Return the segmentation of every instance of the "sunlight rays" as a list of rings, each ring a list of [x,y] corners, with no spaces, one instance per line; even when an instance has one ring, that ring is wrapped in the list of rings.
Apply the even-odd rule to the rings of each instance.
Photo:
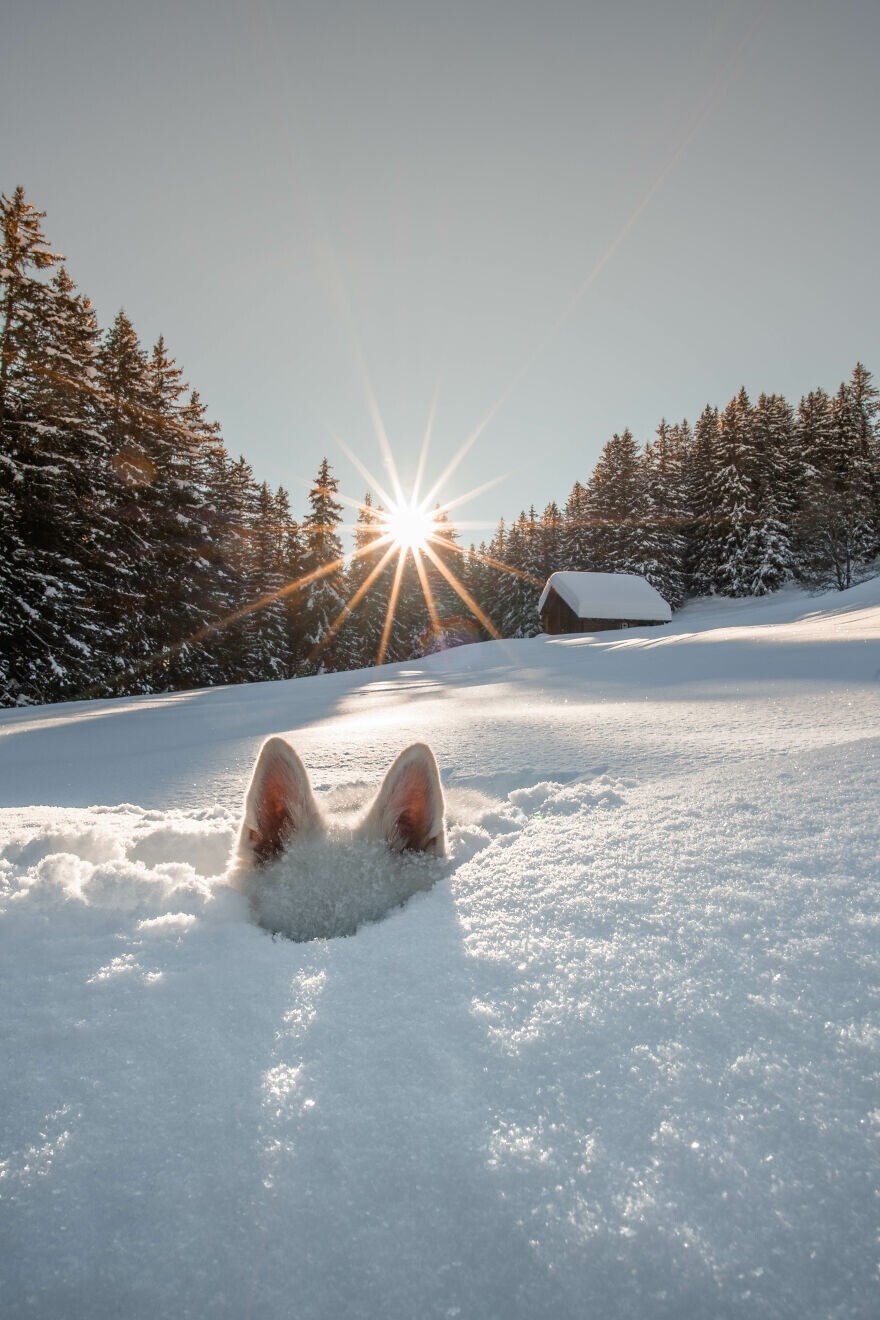
[[[494,640],[502,640],[502,635],[492,622],[477,604],[464,586],[447,567],[439,556],[435,554],[430,545],[426,543],[424,550],[434,565],[470,611],[478,620]]]
[[[361,585],[332,622],[323,636],[314,646],[308,657],[308,663],[312,664],[334,639],[340,629],[370,589],[387,564],[397,547],[392,543]],[[369,546],[363,548],[362,553],[374,552],[385,538],[380,538]]]
[[[388,602],[382,634],[376,660],[377,665],[383,664],[387,650],[394,619],[394,615],[400,590],[401,582],[405,565],[405,553],[399,553],[392,587]]]
[[[402,551],[422,549],[429,539],[436,533],[437,525],[434,515],[427,509],[410,502],[397,506],[393,506],[381,515],[381,524],[392,538],[395,546]]]

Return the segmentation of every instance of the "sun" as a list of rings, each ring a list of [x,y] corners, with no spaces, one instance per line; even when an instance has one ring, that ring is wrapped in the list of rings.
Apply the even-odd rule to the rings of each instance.
[[[424,505],[409,501],[391,504],[382,516],[383,527],[395,547],[402,552],[424,549],[437,531],[434,513]]]

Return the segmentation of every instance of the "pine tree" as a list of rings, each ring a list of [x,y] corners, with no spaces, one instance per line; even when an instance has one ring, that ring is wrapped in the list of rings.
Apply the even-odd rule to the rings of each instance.
[[[258,488],[250,536],[249,596],[252,607],[247,616],[245,668],[250,681],[262,681],[286,677],[288,673],[287,656],[287,613],[282,593],[286,580],[282,571],[283,529],[279,524],[277,502],[265,481]]]
[[[354,555],[349,566],[346,582],[348,601],[353,604],[340,629],[337,653],[346,668],[362,668],[374,665],[380,653],[393,569],[393,558],[380,570],[379,566],[387,554],[388,546],[383,540],[382,510],[374,508],[371,495],[367,493],[360,508],[354,532]]]
[[[686,421],[679,426],[670,426],[663,420],[658,427],[655,441],[646,445],[643,460],[645,475],[647,510],[645,548],[651,561],[644,570],[649,581],[674,608],[680,605],[684,597],[686,540],[684,529],[689,519],[685,490],[685,474],[689,437],[689,430]]]
[[[692,576],[693,588],[699,594],[748,595],[754,578],[756,557],[752,531],[757,516],[754,480],[756,466],[753,439],[753,410],[744,387],[730,402],[720,416],[711,407],[704,410],[697,427],[694,445],[697,532]]]
[[[495,611],[488,611],[490,617],[497,622],[502,635],[506,637],[532,637],[540,631],[540,620],[536,609],[543,583],[534,570],[538,569],[537,525],[534,508],[527,514],[523,511],[508,530],[504,548],[504,562],[509,570],[502,575],[499,585],[498,603]]]
[[[555,501],[551,501],[545,508],[541,517],[536,536],[536,553],[534,567],[535,575],[544,582],[551,574],[564,568],[563,543],[563,517]]]
[[[4,701],[55,700],[76,694],[90,682],[96,668],[93,599],[96,589],[93,538],[84,498],[89,480],[100,481],[102,462],[87,393],[74,389],[72,373],[85,374],[93,362],[96,330],[90,305],[75,296],[73,283],[62,269],[47,283],[38,276],[53,267],[59,258],[47,249],[40,224],[43,215],[28,204],[19,188],[12,199],[1,198],[2,246],[0,253],[0,565],[0,692]]]
[[[587,541],[589,560],[593,571],[631,573],[641,573],[654,557],[647,544],[648,494],[646,471],[638,448],[630,431],[626,430],[620,434],[615,433],[603,449],[588,486],[591,515],[591,524]]]
[[[430,547],[432,554],[445,568],[446,574],[437,568],[430,556],[422,555],[424,570],[434,608],[433,619],[421,588],[416,603],[417,615],[422,624],[417,653],[426,654],[445,649],[455,642],[462,629],[464,619],[471,617],[469,609],[446,575],[448,574],[466,590],[464,579],[466,558],[459,545],[457,532],[449,521],[447,512],[437,508],[434,514],[434,527]]]
[[[147,597],[155,682],[173,689],[201,686],[217,679],[205,642],[213,616],[210,588],[210,512],[205,490],[205,447],[215,442],[203,407],[184,381],[182,370],[170,355],[161,335],[150,354],[147,365],[149,454],[156,475],[143,494],[150,509],[155,551]]]
[[[334,497],[338,489],[338,479],[333,476],[329,462],[324,457],[309,496],[310,511],[303,523],[305,546],[304,564],[307,583],[304,592],[304,637],[308,655],[306,667],[309,672],[333,671],[337,665],[334,635],[331,631],[345,603],[344,559],[342,545],[337,529],[342,519],[342,506]]]
[[[755,518],[751,531],[749,550],[749,594],[760,596],[776,590],[793,575],[792,531],[799,483],[794,442],[794,428],[792,410],[783,396],[762,394],[757,401],[752,418],[752,438],[754,457],[752,480],[754,496]]]
[[[275,508],[279,531],[279,570],[283,585],[282,597],[285,625],[284,665],[286,677],[294,677],[300,670],[305,659],[300,582],[303,576],[305,561],[305,549],[300,527],[291,515],[289,497],[286,490],[279,486],[275,494]]]
[[[49,313],[51,294],[39,274],[56,266],[62,258],[48,247],[41,224],[46,215],[26,201],[24,189],[18,186],[11,199],[0,194],[0,435],[5,439],[7,426],[31,407],[35,375],[40,361],[39,344]]]
[[[798,436],[806,470],[805,495],[796,530],[800,576],[818,586],[832,581],[840,590],[850,587],[877,552],[876,396],[869,373],[858,363],[850,382],[842,384],[833,402],[823,391],[816,391],[802,399],[798,416]]]
[[[589,566],[589,497],[587,489],[579,481],[575,481],[564,508],[561,536],[561,568],[576,571],[586,571]]]
[[[103,338],[98,357],[101,416],[101,429],[107,445],[114,522],[118,546],[113,587],[101,605],[101,626],[119,638],[119,648],[106,679],[112,691],[132,693],[153,691],[155,682],[153,640],[157,546],[157,532],[153,522],[154,504],[150,490],[157,476],[150,435],[150,386],[147,360],[134,327],[123,310]]]
[[[256,516],[257,493],[252,469],[243,456],[231,463],[223,450],[208,450],[207,457],[212,529],[211,538],[216,596],[211,631],[205,642],[220,682],[235,683],[248,681],[248,623],[255,601],[252,595],[251,533]]]

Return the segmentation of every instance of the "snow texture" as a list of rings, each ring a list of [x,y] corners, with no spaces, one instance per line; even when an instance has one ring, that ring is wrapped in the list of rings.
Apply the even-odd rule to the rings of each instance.
[[[837,595],[692,604],[661,629],[470,646],[391,668],[238,688],[7,712],[0,719],[0,959],[5,1042],[0,1084],[0,1288],[4,1317],[390,1317],[554,1318],[875,1317],[878,1310],[879,1003],[880,582]],[[433,746],[448,795],[448,855],[433,886],[351,937],[296,943],[262,931],[224,877],[250,769],[264,736],[280,732],[299,750],[323,810],[352,811],[374,794],[391,758],[413,740]],[[339,871],[356,884],[362,868],[346,853]]]
[[[672,617],[671,608],[656,589],[642,577],[635,574],[564,571],[551,574],[541,595],[538,608],[540,614],[551,590],[555,591],[579,618],[669,622]]]

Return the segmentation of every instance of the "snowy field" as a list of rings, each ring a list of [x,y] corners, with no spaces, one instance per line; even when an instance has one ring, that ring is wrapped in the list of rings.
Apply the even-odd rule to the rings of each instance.
[[[759,602],[695,603],[661,629],[473,646],[402,666],[296,681],[0,714],[0,958],[4,1046],[0,1088],[0,1304],[4,1317],[252,1317],[517,1320],[877,1317],[880,1094],[878,804],[880,800],[880,581],[812,599],[793,590]],[[373,792],[397,751],[416,739],[433,746],[448,796],[450,852],[434,887],[350,938],[296,943],[260,931],[222,877],[250,767],[264,736],[281,732],[295,744],[324,802]]]

